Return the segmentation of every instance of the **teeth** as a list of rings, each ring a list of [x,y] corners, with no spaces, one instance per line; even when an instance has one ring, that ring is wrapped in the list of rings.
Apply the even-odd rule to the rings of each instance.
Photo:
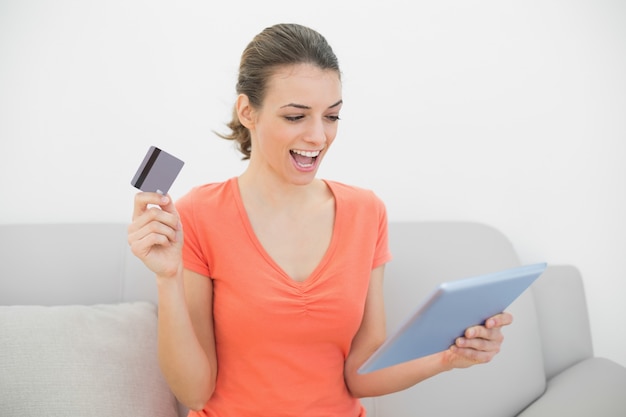
[[[321,150],[313,151],[293,150],[292,150],[293,153],[307,157],[316,157],[320,154]]]

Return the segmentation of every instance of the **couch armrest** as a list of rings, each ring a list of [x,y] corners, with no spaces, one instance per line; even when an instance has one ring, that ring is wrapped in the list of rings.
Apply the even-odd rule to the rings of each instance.
[[[547,380],[571,366],[592,356],[593,352],[589,320],[582,278],[577,268],[567,265],[551,265],[537,281],[531,287],[534,295],[542,343],[545,369]]]

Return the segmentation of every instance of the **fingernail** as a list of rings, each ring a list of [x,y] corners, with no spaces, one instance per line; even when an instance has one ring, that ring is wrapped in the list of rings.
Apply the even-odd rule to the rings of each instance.
[[[166,196],[162,196],[164,197],[161,197],[161,204],[166,204],[170,201],[169,200]]]

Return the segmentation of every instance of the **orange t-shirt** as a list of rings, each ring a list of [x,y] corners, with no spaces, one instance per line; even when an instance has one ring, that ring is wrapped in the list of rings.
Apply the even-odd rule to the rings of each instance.
[[[183,253],[185,268],[213,279],[214,297],[214,316],[218,371],[215,392],[200,413],[190,412],[191,416],[249,417],[258,416],[335,416],[356,417],[366,415],[358,399],[350,395],[344,380],[344,365],[353,338],[361,323],[371,270],[390,260],[387,238],[387,218],[384,204],[373,192],[335,182],[325,181],[334,195],[336,209],[334,229],[330,245],[319,265],[304,282],[294,281],[271,259],[255,236],[242,203],[236,177],[225,182],[208,184],[193,189],[177,202],[185,237]]]

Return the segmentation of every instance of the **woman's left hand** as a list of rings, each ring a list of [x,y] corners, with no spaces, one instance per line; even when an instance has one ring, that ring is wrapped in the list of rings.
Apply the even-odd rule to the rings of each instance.
[[[500,350],[504,337],[501,331],[502,327],[511,324],[513,320],[512,315],[506,312],[494,316],[486,320],[484,325],[470,327],[465,332],[464,336],[457,338],[454,345],[444,352],[444,361],[453,368],[465,368],[477,364],[490,362]]]

